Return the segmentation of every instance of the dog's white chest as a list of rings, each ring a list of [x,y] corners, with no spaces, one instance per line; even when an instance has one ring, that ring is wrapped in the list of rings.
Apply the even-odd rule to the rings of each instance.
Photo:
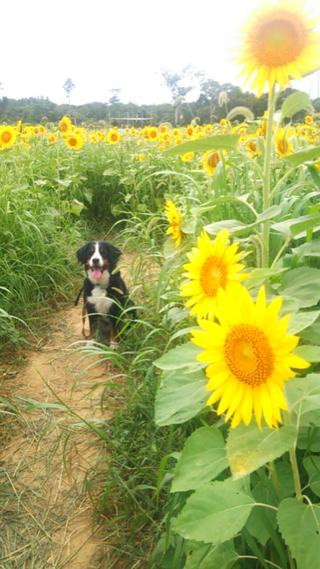
[[[87,301],[91,304],[95,306],[96,312],[102,314],[108,314],[110,308],[113,303],[112,299],[106,296],[106,290],[99,286],[95,286],[92,291],[90,296],[87,297]]]

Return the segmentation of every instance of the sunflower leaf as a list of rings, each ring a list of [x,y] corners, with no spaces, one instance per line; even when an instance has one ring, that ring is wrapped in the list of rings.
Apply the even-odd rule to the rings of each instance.
[[[312,491],[315,495],[320,496],[320,455],[309,455],[303,460],[303,464],[304,468],[308,474],[309,478],[309,484]]]
[[[205,388],[207,381],[202,370],[195,371],[185,370],[177,370],[163,373],[156,397],[155,404],[155,423],[160,426],[183,423],[198,414],[206,405],[208,394]]]
[[[311,425],[320,426],[320,374],[310,374],[302,378],[296,378],[287,383],[286,388],[286,393],[289,404],[289,408],[292,420],[296,423],[297,427],[307,427]]]
[[[228,464],[223,436],[219,430],[215,427],[201,427],[194,432],[187,440],[175,469],[171,492],[186,491],[197,488],[207,482],[212,480],[227,468]]]
[[[312,147],[305,150],[299,151],[290,155],[284,157],[284,158],[292,167],[298,166],[306,162],[315,160],[316,159],[320,157],[320,146],[315,146],[317,147]]]
[[[227,455],[232,474],[234,479],[238,479],[249,474],[265,464],[279,457],[289,450],[295,442],[297,435],[295,427],[291,426],[287,426],[277,429],[266,428],[261,431],[254,425],[247,427],[242,425],[230,431],[227,442]]]
[[[284,101],[281,108],[281,121],[285,118],[290,118],[294,116],[294,115],[302,110],[306,110],[307,111],[312,112],[314,109],[309,96],[303,92],[296,92],[288,96]]]
[[[297,563],[298,569],[319,569],[320,565],[320,506],[311,503],[307,504],[298,501],[294,498],[287,498],[281,502],[278,512],[278,522],[280,531],[285,541]]]
[[[217,136],[208,137],[203,139],[195,140],[190,141],[176,146],[164,152],[167,156],[178,155],[183,154],[187,152],[203,152],[213,150],[221,150],[225,149],[228,150],[235,149],[237,145],[239,139],[239,135],[215,135]]]
[[[305,267],[301,267],[289,271],[283,274],[283,286],[281,293],[283,296],[296,299],[298,302],[300,307],[308,307],[316,305],[320,298],[320,270],[315,268]]]
[[[172,526],[175,531],[187,539],[215,544],[220,544],[234,537],[244,526],[255,503],[253,499],[243,491],[239,483],[227,479],[223,482],[217,481],[203,486],[195,491],[187,501],[183,509],[177,518],[173,521]]]
[[[202,350],[191,342],[187,342],[170,350],[155,361],[154,364],[157,367],[163,370],[175,370],[185,368],[194,368],[198,369],[204,366],[195,360]]]
[[[232,541],[215,546],[211,546],[193,543],[187,557],[184,569],[211,569],[215,567],[222,569],[231,569],[239,557],[239,556],[234,550]]]

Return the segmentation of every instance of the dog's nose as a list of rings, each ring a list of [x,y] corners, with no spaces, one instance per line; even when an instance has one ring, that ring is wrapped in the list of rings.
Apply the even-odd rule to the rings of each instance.
[[[100,266],[100,259],[98,258],[93,258],[92,261],[93,266]]]

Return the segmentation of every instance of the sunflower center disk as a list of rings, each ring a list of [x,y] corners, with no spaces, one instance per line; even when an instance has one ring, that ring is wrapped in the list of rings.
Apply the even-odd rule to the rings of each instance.
[[[2,141],[5,143],[9,142],[11,138],[11,136],[10,132],[4,132],[2,135]]]
[[[306,31],[301,21],[290,14],[283,14],[283,16],[273,20],[268,21],[259,26],[255,31],[256,32],[251,39],[253,51],[259,63],[269,67],[285,65],[295,60],[298,55],[302,52],[306,44]]]
[[[274,358],[273,353],[266,336],[258,327],[246,324],[234,326],[232,330],[227,335],[224,347],[224,351],[227,364],[232,373],[241,381],[253,387],[265,383],[272,373],[274,366]]]
[[[217,291],[220,287],[225,288],[227,277],[227,271],[225,263],[219,257],[215,256],[210,256],[206,261],[203,266],[200,273],[200,280],[202,288],[206,295],[211,296],[216,296]]]

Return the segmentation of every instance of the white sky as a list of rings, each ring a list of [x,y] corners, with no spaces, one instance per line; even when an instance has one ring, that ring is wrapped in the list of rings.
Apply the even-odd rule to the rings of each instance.
[[[69,76],[75,84],[71,97],[71,103],[78,104],[94,101],[107,102],[111,95],[110,89],[121,88],[120,99],[125,102],[150,103],[171,102],[170,92],[162,83],[161,70],[178,71],[189,64],[205,72],[207,76],[220,82],[230,82],[242,86],[237,77],[239,69],[232,61],[232,46],[241,23],[253,9],[260,4],[259,0],[48,0],[2,0],[1,13],[1,53],[0,78],[3,88],[0,95],[15,98],[35,96],[45,96],[57,103],[67,102],[62,85]],[[295,83],[295,87],[305,90],[314,97],[320,95],[320,74]],[[319,13],[319,0],[309,0],[309,4]]]

